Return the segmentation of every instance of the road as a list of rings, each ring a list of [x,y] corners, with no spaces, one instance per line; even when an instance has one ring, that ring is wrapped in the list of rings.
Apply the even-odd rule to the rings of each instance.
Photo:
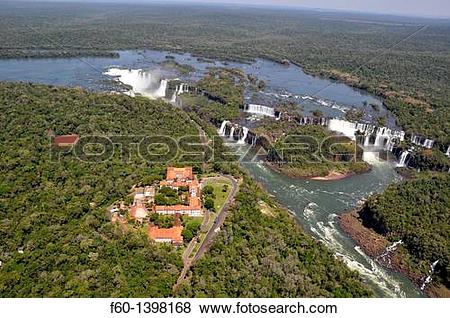
[[[224,204],[218,212],[213,224],[207,233],[205,238],[202,242],[198,250],[195,255],[191,258],[189,257],[196,243],[198,236],[193,239],[189,244],[187,248],[183,254],[183,260],[184,266],[178,278],[176,283],[173,288],[174,293],[176,293],[181,285],[182,282],[184,281],[189,270],[205,253],[212,244],[215,237],[218,233],[217,229],[220,229],[224,222],[230,207],[234,203],[234,199],[237,192],[239,188],[239,183],[231,176],[225,175],[217,177],[212,177],[207,179],[208,182],[220,181],[224,181],[224,179],[231,182],[232,188]]]
[[[190,256],[198,240],[199,236],[196,236],[189,244],[182,257],[184,265],[175,285],[173,287],[174,295],[177,292],[183,281],[184,281],[189,270],[204,254],[214,241],[214,239],[217,234],[216,230],[222,226],[227,215],[229,208],[233,203],[240,184],[232,176],[226,175],[220,175],[222,176],[208,178],[207,181],[210,182],[215,180],[218,181],[222,181],[225,179],[231,182],[232,188],[224,204],[218,212],[213,224],[207,233],[205,239],[199,244],[201,244],[195,255],[191,259]],[[202,127],[194,120],[191,117],[190,119],[197,128],[201,140],[205,145],[205,151],[207,150],[207,146],[211,141],[206,134]],[[204,170],[206,167],[206,161],[203,164]],[[205,223],[209,221],[204,221],[202,228]]]
[[[223,224],[230,207],[233,203],[234,199],[239,187],[238,183],[232,176],[225,176],[218,177],[208,178],[208,182],[216,180],[221,182],[224,178],[231,182],[232,186],[232,189],[229,194],[227,199],[222,207],[218,213],[213,225],[208,232],[199,249],[192,259],[192,265],[200,258],[201,258],[207,249],[212,243],[216,234],[217,234],[216,230],[220,228]]]

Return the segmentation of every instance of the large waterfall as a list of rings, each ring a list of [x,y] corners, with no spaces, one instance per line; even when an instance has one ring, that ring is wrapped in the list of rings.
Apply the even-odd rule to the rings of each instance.
[[[225,121],[227,120],[223,121],[218,131],[219,135],[221,136],[225,136],[226,126],[229,122],[230,121]]]
[[[266,106],[255,104],[248,104],[246,110],[246,112],[255,114],[259,114],[271,117],[275,117],[275,112],[274,108]]]
[[[166,96],[166,92],[168,83],[168,80],[164,79],[162,79],[159,87],[154,94],[155,97],[158,98],[162,98]]]
[[[450,156],[450,146],[449,146],[446,152],[446,154],[449,158]]]
[[[355,141],[357,135],[362,136],[361,142],[366,151],[374,151],[376,152],[382,149],[393,152],[396,141],[403,141],[405,138],[405,132],[395,130],[385,127],[377,127],[371,124],[354,123],[340,119],[331,119],[329,122],[328,128],[333,131],[339,132]],[[407,150],[401,154],[398,164],[398,167],[405,167],[408,161],[410,154]],[[364,155],[363,158],[372,158],[368,155]]]
[[[133,96],[137,93],[144,95],[144,96],[153,97],[150,92],[152,85],[152,78],[151,74],[140,69],[133,70],[129,69],[109,68],[104,74],[110,77],[112,77],[117,81],[130,86],[133,88],[126,94]]]
[[[368,147],[370,146],[387,150],[392,151],[394,144],[394,140],[403,141],[405,136],[405,132],[403,131],[392,130],[392,129],[385,127],[377,127],[371,124],[355,123],[340,119],[330,119],[328,126],[329,130],[339,132],[355,141],[355,135],[359,134],[364,136],[363,146]],[[371,145],[371,136],[374,136],[373,143]]]
[[[103,74],[114,78],[117,81],[132,87],[132,89],[125,93],[134,97],[137,94],[153,99],[165,97],[168,84],[168,79],[160,79],[159,75],[153,75],[150,71],[146,71],[141,69],[127,69],[111,68]]]
[[[243,133],[242,137],[241,138],[238,142],[240,144],[244,144],[246,139],[247,138],[249,129],[245,127],[242,127]]]
[[[331,119],[328,124],[328,128],[332,131],[339,132],[351,139],[354,140],[356,139],[355,134],[357,130],[357,124],[345,120],[337,119]]]

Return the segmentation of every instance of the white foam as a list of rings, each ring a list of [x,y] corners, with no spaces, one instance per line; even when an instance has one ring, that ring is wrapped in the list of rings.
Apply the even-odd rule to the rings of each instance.
[[[134,96],[137,94],[153,99],[165,97],[165,93],[167,86],[167,80],[161,78],[156,74],[152,74],[151,72],[140,69],[129,69],[111,68],[103,74],[116,78],[115,80],[132,87],[132,89],[124,93],[130,96]]]

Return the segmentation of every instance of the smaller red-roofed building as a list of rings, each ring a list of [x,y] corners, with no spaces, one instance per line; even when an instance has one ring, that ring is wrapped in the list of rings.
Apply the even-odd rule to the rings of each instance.
[[[79,135],[73,134],[69,135],[66,135],[56,136],[53,141],[53,144],[58,147],[69,147],[73,146],[78,142],[80,138]]]
[[[156,242],[163,243],[169,243],[179,245],[183,243],[182,230],[183,232],[183,226],[179,225],[174,226],[170,228],[160,228],[152,224],[150,224],[148,228],[148,236]]]

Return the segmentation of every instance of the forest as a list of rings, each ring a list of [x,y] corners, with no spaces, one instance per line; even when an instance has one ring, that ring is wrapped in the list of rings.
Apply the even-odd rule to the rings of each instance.
[[[59,158],[50,156],[52,147],[51,135],[76,133],[80,135],[122,136],[151,135],[156,132],[177,138],[185,134],[197,134],[196,130],[185,113],[176,110],[163,102],[117,95],[91,93],[78,89],[69,89],[30,84],[0,83],[0,121],[1,125],[0,146],[2,155],[0,161],[0,259],[2,263],[0,270],[0,297],[168,297],[172,292],[172,288],[182,267],[180,252],[170,246],[151,244],[145,233],[130,231],[125,234],[110,222],[107,213],[107,207],[117,200],[128,195],[130,187],[143,180],[149,181],[163,179],[165,172],[165,164],[153,164],[141,157],[132,155],[129,159],[116,155],[108,160],[84,161],[66,150],[59,152]]]
[[[138,4],[131,6],[120,4],[93,4],[4,2],[0,11],[0,57],[79,56],[104,55],[109,56],[118,50],[131,49],[155,49],[190,52],[202,57],[244,61],[262,57],[277,61],[286,60],[299,65],[308,73],[333,78],[382,96],[388,109],[397,117],[398,122],[406,131],[424,135],[446,145],[450,143],[450,114],[448,110],[450,67],[450,21],[339,12],[329,12],[243,7],[239,10],[215,5],[191,5],[180,8],[180,4]]]
[[[172,290],[182,267],[181,250],[169,245],[151,243],[143,231],[124,231],[118,225],[111,223],[107,211],[114,202],[128,195],[130,187],[141,182],[150,183],[164,178],[166,164],[154,163],[135,155],[123,157],[120,151],[105,160],[84,161],[73,151],[53,149],[52,135],[76,133],[80,135],[115,136],[164,134],[174,138],[199,133],[190,118],[201,125],[210,137],[216,135],[215,128],[192,113],[187,114],[162,101],[153,101],[139,97],[89,92],[76,88],[66,88],[24,83],[0,83],[1,162],[0,197],[0,297],[167,297],[172,295]],[[229,213],[223,234],[191,273],[191,286],[183,288],[179,296],[314,296],[355,297],[372,295],[361,282],[357,273],[350,270],[322,244],[307,236],[287,211],[282,209],[260,188],[246,176],[235,205]],[[211,169],[240,177],[244,175],[236,163],[220,159],[221,163],[211,162]],[[184,235],[192,237],[199,228],[200,221],[182,221],[185,226]],[[264,200],[271,209],[270,216],[263,215],[259,200]],[[161,218],[154,221],[164,227],[171,219]],[[173,198],[173,194],[165,193],[164,201]]]
[[[415,268],[424,273],[428,273],[431,263],[438,261],[436,268],[436,275],[448,289],[450,285],[450,177],[448,173],[433,174],[427,173],[425,174],[415,174],[414,179],[397,184],[390,185],[384,193],[371,196],[359,213],[364,225],[387,237],[392,242],[403,240],[405,247],[412,256],[411,268]]]
[[[244,104],[244,90],[249,84],[247,77],[238,70],[223,68],[214,68],[209,70],[207,74],[195,85],[199,91],[195,93],[185,94],[181,97],[181,103],[184,110],[194,112],[205,121],[210,122],[215,124],[220,123],[225,120],[232,120],[237,119],[241,116],[240,111]],[[202,92],[207,92],[207,96],[203,95]]]
[[[111,94],[90,93],[78,88],[69,89],[33,84],[0,83],[0,170],[0,297],[168,297],[183,265],[180,251],[170,246],[152,244],[143,232],[123,232],[108,221],[107,208],[115,201],[127,195],[130,188],[138,182],[150,183],[163,178],[167,163],[178,163],[179,158],[173,152],[162,158],[157,147],[143,159],[135,145],[143,136],[164,135],[176,139],[186,135],[197,135],[199,125],[211,138],[217,134],[214,124],[225,119],[238,119],[243,90],[241,74],[216,68],[198,85],[219,99],[213,103],[205,97],[191,94],[183,96],[185,113],[163,102]],[[185,6],[181,9],[169,4],[142,5],[2,2],[0,13],[0,58],[118,56],[120,50],[160,49],[175,52],[193,52],[199,59],[212,58],[227,61],[250,61],[258,57],[299,65],[308,73],[335,79],[384,97],[386,107],[396,116],[398,124],[407,131],[433,138],[443,145],[450,144],[450,85],[450,21],[363,14],[258,8],[237,10],[216,6]],[[365,297],[371,295],[355,272],[351,271],[325,247],[305,234],[292,217],[246,176],[236,201],[216,242],[189,274],[189,284],[184,285],[177,296],[244,297]],[[432,262],[439,260],[435,271],[442,283],[449,287],[450,181],[448,174],[425,174],[403,183],[391,185],[385,193],[371,196],[360,213],[363,222],[392,241],[403,239],[415,265],[425,273]],[[52,136],[71,133],[95,137],[101,141],[113,136],[123,147],[106,144],[106,156],[82,156],[52,147]],[[216,158],[207,169],[242,176],[243,172],[232,159],[222,157],[224,147],[221,139],[215,139]],[[298,162],[295,172],[324,175],[337,166],[302,165]],[[442,152],[423,152],[425,167],[448,160]],[[193,236],[199,224],[186,224],[185,234]],[[324,137],[321,127],[309,127],[307,133]],[[340,171],[363,171],[367,166],[340,167]],[[186,65],[170,64],[182,73],[192,71]],[[278,124],[268,124],[263,130],[276,134]],[[161,200],[170,200],[175,197],[168,192]]]

